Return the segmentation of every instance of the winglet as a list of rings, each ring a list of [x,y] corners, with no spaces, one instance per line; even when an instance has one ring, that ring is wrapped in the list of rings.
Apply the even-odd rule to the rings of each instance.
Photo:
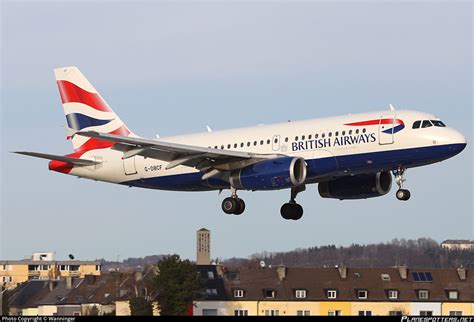
[[[75,130],[67,126],[64,126],[64,128],[66,132],[66,139],[68,140],[72,139],[75,134],[76,134],[77,130]]]
[[[389,104],[390,109],[391,111],[395,111],[395,109],[393,105],[391,104]]]
[[[205,126],[207,127],[207,131],[210,132],[212,132],[212,129],[208,126],[210,125]]]

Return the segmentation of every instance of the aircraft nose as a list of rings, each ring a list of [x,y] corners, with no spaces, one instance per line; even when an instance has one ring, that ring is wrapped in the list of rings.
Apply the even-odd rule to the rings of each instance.
[[[459,153],[464,150],[467,144],[467,141],[465,136],[461,133],[455,130],[451,129],[450,130],[446,136],[446,141],[449,142],[449,148],[451,151],[452,155],[455,155]]]

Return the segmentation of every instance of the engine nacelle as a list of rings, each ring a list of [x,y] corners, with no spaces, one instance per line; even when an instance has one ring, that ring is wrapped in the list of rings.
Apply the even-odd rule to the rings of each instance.
[[[262,161],[248,166],[241,169],[232,171],[230,178],[230,182],[232,186],[238,189],[251,190],[272,190],[292,187],[304,184],[307,173],[306,163],[303,158],[295,157],[281,157]]]
[[[319,193],[322,198],[331,198],[343,200],[344,199],[364,199],[386,195],[390,191],[392,184],[392,177],[389,171],[380,172],[371,174],[362,174],[334,179],[334,180],[319,183],[318,187]]]

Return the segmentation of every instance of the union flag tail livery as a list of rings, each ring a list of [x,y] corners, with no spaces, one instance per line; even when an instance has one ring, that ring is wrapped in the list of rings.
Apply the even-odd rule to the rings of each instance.
[[[465,137],[455,129],[447,127],[441,120],[432,114],[410,110],[395,110],[391,105],[389,110],[244,128],[184,135],[157,139],[140,138],[130,131],[91,84],[76,67],[63,67],[54,71],[66,117],[68,138],[72,141],[74,152],[63,156],[43,153],[21,151],[15,153],[51,160],[48,167],[54,171],[85,178],[143,188],[179,191],[204,191],[229,189],[232,195],[223,200],[222,208],[225,213],[239,215],[245,211],[245,202],[237,196],[237,190],[248,190],[252,191],[290,189],[290,201],[284,204],[279,211],[285,220],[299,220],[303,214],[303,208],[295,200],[298,193],[303,192],[308,184],[317,184],[320,197],[336,199],[364,199],[386,195],[392,187],[392,173],[398,188],[395,197],[406,202],[410,197],[410,192],[403,188],[407,169],[431,164],[445,160],[459,154],[467,145]]]
[[[111,142],[101,141],[81,136],[74,136],[73,134],[78,131],[93,131],[114,134],[124,136],[129,136],[131,132],[92,85],[80,71],[77,67],[56,68],[54,72],[69,129],[70,136],[75,152],[86,151],[103,148],[109,148],[113,145]]]

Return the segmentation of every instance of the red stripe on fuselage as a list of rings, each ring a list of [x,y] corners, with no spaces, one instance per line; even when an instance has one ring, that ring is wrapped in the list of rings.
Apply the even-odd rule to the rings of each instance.
[[[366,121],[350,123],[345,124],[343,125],[352,126],[365,126],[370,125],[389,124],[404,124],[402,120],[398,119],[393,119],[390,118],[386,119],[378,119]]]
[[[111,110],[107,103],[101,98],[99,94],[89,92],[74,84],[68,81],[61,80],[57,82],[61,98],[63,104],[66,103],[76,102],[85,104],[97,110],[107,112],[111,112]]]
[[[115,143],[93,138],[92,138],[87,141],[81,146],[73,153],[65,155],[66,157],[79,158],[88,151],[96,149],[101,149],[108,148],[112,147]],[[67,162],[55,160],[49,161],[49,170],[55,171],[67,174],[71,171],[74,166],[74,164]],[[112,134],[127,136],[131,133],[126,127],[122,126],[114,131],[107,133]]]

